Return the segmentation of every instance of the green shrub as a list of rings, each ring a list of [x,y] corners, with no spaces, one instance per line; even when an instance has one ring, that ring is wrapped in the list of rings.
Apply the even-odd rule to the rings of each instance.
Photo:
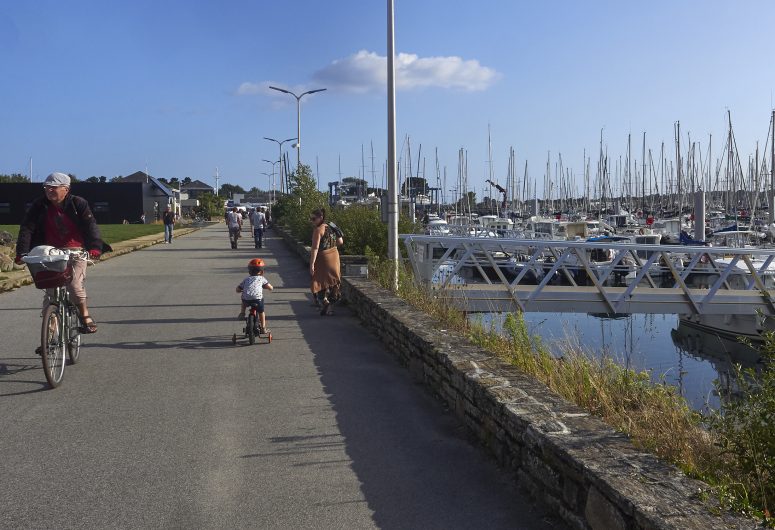
[[[297,240],[309,244],[312,230],[308,217],[312,211],[319,208],[326,208],[326,220],[335,222],[344,232],[344,247],[340,250],[343,255],[365,255],[371,253],[381,257],[387,257],[387,226],[382,223],[380,212],[376,207],[364,205],[354,205],[343,208],[331,208],[328,204],[328,194],[318,191],[309,166],[302,165],[298,173],[294,173],[290,175],[291,192],[279,199],[273,209],[273,213],[277,221],[287,227]],[[407,217],[401,216],[399,220],[399,233],[413,233],[417,227]]]
[[[775,367],[775,332],[765,332],[763,345],[760,350],[765,366],[760,370],[735,365],[733,375],[738,388],[734,396],[726,395],[720,410],[712,411],[708,416],[708,428],[714,434],[722,455],[726,458],[726,466],[709,469],[709,479],[718,485],[716,489],[722,502],[739,511],[768,518],[772,525],[771,512],[775,503]],[[723,397],[721,385],[717,383],[716,388]]]

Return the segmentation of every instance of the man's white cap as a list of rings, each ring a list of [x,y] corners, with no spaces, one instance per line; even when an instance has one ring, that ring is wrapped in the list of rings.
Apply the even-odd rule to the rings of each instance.
[[[49,175],[48,175],[44,183],[45,186],[50,186],[54,187],[65,186],[70,187],[71,181],[70,177],[66,174],[59,172],[55,172]]]

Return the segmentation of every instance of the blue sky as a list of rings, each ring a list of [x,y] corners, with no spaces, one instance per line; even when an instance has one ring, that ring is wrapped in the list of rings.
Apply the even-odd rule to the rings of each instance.
[[[224,182],[267,189],[271,167],[264,159],[277,159],[278,147],[262,137],[289,138],[296,135],[296,106],[293,97],[266,89],[271,84],[299,91],[324,87],[329,90],[302,101],[302,161],[319,170],[320,183],[338,179],[340,158],[342,177],[361,174],[361,147],[366,151],[366,179],[371,182],[370,142],[374,145],[376,184],[381,184],[386,151],[385,39],[386,2],[355,0],[276,2],[170,0],[18,1],[0,0],[0,61],[4,79],[0,86],[0,173],[27,173],[31,156],[34,181],[57,169],[83,177],[124,175],[147,168],[153,176],[200,179],[213,185],[216,166]],[[561,153],[566,166],[581,174],[583,151],[596,157],[601,130],[610,156],[625,155],[628,132],[633,134],[634,156],[639,161],[641,136],[646,131],[648,147],[658,152],[662,140],[672,149],[674,122],[680,121],[685,144],[690,137],[706,149],[709,133],[718,154],[726,131],[726,110],[730,109],[741,156],[745,158],[766,141],[775,83],[771,24],[775,21],[775,2],[767,0],[702,0],[637,2],[396,0],[396,49],[399,65],[397,103],[399,149],[409,135],[414,156],[422,145],[427,177],[434,181],[435,148],[447,173],[447,189],[454,187],[459,148],[467,149],[470,185],[480,197],[487,172],[487,133],[491,130],[494,174],[504,184],[509,147],[515,148],[520,177],[527,159],[530,179],[542,185],[547,156]]]

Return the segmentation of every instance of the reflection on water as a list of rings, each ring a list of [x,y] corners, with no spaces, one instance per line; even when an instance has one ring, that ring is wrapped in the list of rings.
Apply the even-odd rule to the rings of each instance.
[[[755,366],[760,356],[752,349],[731,339],[721,337],[680,320],[677,315],[617,314],[613,316],[569,313],[526,313],[524,317],[530,334],[539,336],[544,344],[556,355],[561,355],[568,344],[579,347],[593,357],[611,357],[627,368],[650,371],[652,380],[674,385],[695,409],[700,410],[707,404],[717,408],[719,402],[713,386],[716,379],[734,394],[734,383],[729,376],[733,362],[746,366]],[[501,329],[505,314],[480,314],[470,318],[482,320],[483,325]]]

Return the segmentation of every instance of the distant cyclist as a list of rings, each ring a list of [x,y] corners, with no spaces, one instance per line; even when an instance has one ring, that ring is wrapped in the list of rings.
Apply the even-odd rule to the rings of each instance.
[[[48,175],[44,183],[44,196],[33,201],[25,215],[20,227],[17,242],[15,263],[22,264],[22,256],[28,253],[35,246],[48,245],[58,248],[76,250],[86,250],[93,259],[99,258],[102,253],[113,249],[103,242],[95,219],[86,200],[81,197],[70,194],[70,178],[67,174],[56,172]],[[82,333],[94,333],[98,330],[96,323],[90,314],[87,304],[87,296],[84,284],[87,262],[76,259],[73,263],[73,276],[68,285],[69,293],[80,314]]]

